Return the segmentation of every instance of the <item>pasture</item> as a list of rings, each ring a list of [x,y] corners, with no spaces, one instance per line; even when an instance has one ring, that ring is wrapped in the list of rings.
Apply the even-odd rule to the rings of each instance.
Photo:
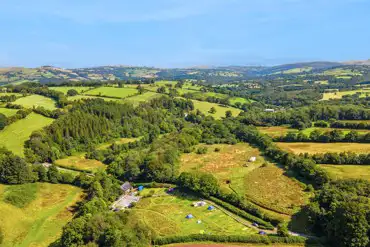
[[[32,95],[24,97],[18,99],[14,102],[12,103],[19,105],[21,105],[26,108],[31,108],[41,106],[49,110],[53,110],[56,109],[55,103],[56,103],[53,99],[49,98],[39,95]]]
[[[105,169],[106,166],[101,162],[97,160],[86,159],[84,154],[85,153],[71,156],[61,159],[56,160],[55,163],[56,165],[65,168],[69,169],[68,168],[81,170],[88,171],[95,171],[99,169]]]
[[[326,128],[314,127],[310,127],[312,128],[307,128],[301,131],[304,134],[308,136],[315,130],[321,131],[323,133],[330,131],[336,130],[341,131],[342,131],[343,135],[345,135],[352,131],[354,131],[361,135],[362,135],[366,134],[370,132],[370,130],[352,129],[333,128]]]
[[[71,96],[67,98],[70,101],[76,101],[88,99],[98,99],[96,98],[102,99],[106,101],[112,101],[121,102],[121,99],[110,98],[104,97],[95,96],[81,95],[74,95],[76,96]]]
[[[69,185],[41,183],[36,184],[14,185],[0,185],[0,223],[4,236],[2,247],[8,247],[17,246],[22,247],[35,246],[44,247],[48,246],[57,239],[61,235],[62,227],[73,218],[73,213],[67,209],[72,206],[82,197],[82,192],[80,188]],[[27,191],[28,195],[24,200],[23,190]],[[23,199],[21,204],[13,203]],[[8,198],[13,198],[10,202]]]
[[[30,113],[26,118],[19,120],[11,125],[7,126],[2,130],[0,132],[0,146],[4,146],[11,151],[18,155],[23,156],[24,146],[24,141],[28,140],[33,131],[40,129],[52,123],[54,119],[44,117],[44,116],[34,113]]]
[[[181,165],[180,171],[200,171],[213,174],[219,181],[221,188],[229,192],[235,192],[240,195],[245,197],[251,201],[278,212],[288,213],[292,213],[295,208],[306,202],[307,197],[298,183],[283,174],[285,172],[280,168],[267,162],[260,154],[259,150],[245,143],[239,143],[235,145],[216,144],[214,145],[199,145],[196,147],[203,146],[208,147],[208,152],[205,154],[190,153],[181,155]],[[252,157],[256,157],[256,161],[252,162],[247,161]],[[214,152],[215,148],[219,148],[220,152]]]
[[[277,142],[277,145],[281,148],[287,151],[292,152],[296,154],[304,153],[313,154],[317,153],[336,152],[341,152],[350,151],[358,153],[368,153],[370,149],[370,144],[366,143],[321,143],[299,142],[295,142],[291,143],[283,142]]]
[[[132,96],[138,93],[138,90],[134,88],[130,88],[128,87],[124,88],[110,87],[98,87],[100,88],[95,88],[87,92],[86,94],[94,96],[114,97],[115,98],[125,98],[129,96]]]
[[[225,117],[225,115],[226,111],[230,110],[231,111],[233,116],[237,116],[242,111],[238,109],[233,107],[226,106],[222,106],[218,104],[214,103],[206,102],[204,101],[192,100],[194,104],[194,108],[199,110],[206,115],[211,116],[212,116],[216,119],[220,119],[221,117]],[[214,114],[208,113],[213,106],[216,110],[216,111]]]
[[[4,116],[9,117],[15,115],[19,109],[14,109],[4,108],[0,108],[0,113],[6,115]]]
[[[258,130],[262,133],[270,136],[271,137],[276,137],[285,136],[288,132],[292,132],[292,131],[296,132],[299,130],[289,128],[288,126],[272,126],[270,127],[257,127]]]
[[[370,166],[368,165],[321,165],[329,174],[332,178],[337,179],[364,179],[370,181]]]
[[[355,90],[347,91],[343,91],[331,92],[327,92],[323,93],[323,99],[321,100],[339,99],[341,99],[343,96],[348,95],[360,94],[360,97],[363,97],[370,96],[370,89],[366,89],[368,88],[364,89]]]
[[[239,97],[231,97],[230,99],[229,97],[229,102],[231,105],[235,105],[236,103],[240,103],[241,105],[245,104],[249,104],[253,102],[253,100],[251,100]]]
[[[91,87],[77,86],[73,87],[64,86],[60,87],[49,87],[50,90],[53,90],[61,92],[64,94],[67,94],[68,90],[73,89],[77,91],[79,93],[85,92],[91,89]]]
[[[256,230],[245,226],[224,213],[218,209],[211,210],[207,210],[208,204],[201,207],[193,207],[191,203],[199,201],[199,198],[195,198],[185,195],[178,196],[174,195],[166,195],[162,196],[156,196],[142,199],[137,204],[131,211],[132,211],[135,217],[151,228],[160,236],[180,235],[199,234],[229,234],[244,235],[255,234]],[[189,219],[185,218],[188,214],[192,214],[195,218]],[[201,223],[197,223],[199,219]]]
[[[148,91],[141,94],[137,95],[130,97],[129,97],[125,99],[124,100],[133,104],[133,105],[137,105],[141,102],[150,101],[152,99],[162,96],[162,95],[155,92]]]

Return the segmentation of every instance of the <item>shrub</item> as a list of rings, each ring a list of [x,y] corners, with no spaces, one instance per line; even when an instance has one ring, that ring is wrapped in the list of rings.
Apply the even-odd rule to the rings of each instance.
[[[219,152],[220,150],[221,149],[216,147],[214,150],[215,152]]]
[[[198,154],[206,154],[208,152],[208,148],[206,147],[199,147],[196,152]]]

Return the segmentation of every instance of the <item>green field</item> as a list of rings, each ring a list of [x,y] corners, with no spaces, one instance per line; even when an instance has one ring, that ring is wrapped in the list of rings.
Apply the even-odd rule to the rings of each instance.
[[[129,97],[125,99],[124,100],[131,103],[135,105],[137,105],[141,102],[150,101],[150,100],[161,96],[163,95],[153,92],[148,91],[141,94],[135,96]]]
[[[12,246],[25,247],[31,246],[44,247],[48,246],[53,242],[61,235],[62,228],[66,223],[72,219],[73,215],[67,208],[73,205],[79,200],[82,195],[81,189],[73,186],[59,184],[37,183],[38,184],[16,185],[0,185],[0,226],[4,235],[4,240],[0,247],[14,247]],[[4,201],[10,195],[17,198],[17,190],[13,189],[18,186],[23,188],[21,191],[26,188],[28,192],[32,192],[32,196],[28,196],[26,203],[23,207],[18,207],[9,203]],[[30,187],[25,188],[24,186]]]
[[[370,181],[370,166],[368,165],[320,165],[335,179],[347,179],[351,178],[364,179]]]
[[[98,145],[97,150],[102,150],[106,149],[112,145],[114,143],[120,145],[136,141],[140,139],[141,137],[137,138],[121,138],[114,141],[109,142]]]
[[[19,105],[21,105],[26,108],[31,108],[41,106],[49,110],[53,110],[56,109],[55,103],[57,103],[55,101],[50,98],[45,97],[40,95],[31,95],[29,96],[23,97],[18,99],[14,102],[12,103]]]
[[[142,199],[138,203],[132,210],[134,217],[136,217],[145,224],[152,228],[159,236],[179,235],[200,234],[225,234],[244,235],[255,234],[256,230],[245,226],[224,213],[218,209],[213,210],[211,211],[207,210],[208,205],[201,207],[193,207],[192,203],[201,200],[198,198],[193,198],[185,195],[179,196],[163,195],[165,196],[156,196]],[[186,219],[187,214],[191,214],[195,217],[191,219]],[[202,223],[197,223],[199,219]]]
[[[313,154],[317,153],[336,152],[341,152],[350,151],[358,153],[368,153],[370,149],[370,144],[366,143],[321,143],[299,142],[294,142],[290,143],[286,142],[277,142],[277,145],[281,148],[287,151],[292,152],[296,154],[305,153]]]
[[[96,96],[116,97],[117,98],[126,98],[126,97],[134,95],[138,93],[138,90],[134,88],[130,88],[128,87],[124,88],[110,87],[99,87],[86,92],[86,94]]]
[[[342,131],[343,135],[345,135],[352,131],[354,131],[361,135],[366,134],[370,132],[370,130],[352,129],[333,128],[326,128],[314,127],[310,127],[312,128],[307,128],[303,130],[302,129],[302,133],[308,136],[315,130],[321,131],[323,133],[335,130],[339,130]]]
[[[220,104],[206,102],[204,101],[192,100],[194,104],[194,108],[199,110],[206,115],[212,116],[216,119],[220,119],[221,117],[225,117],[225,115],[226,111],[230,110],[231,111],[233,116],[237,116],[242,111],[238,109],[233,107],[224,106],[218,105]],[[216,110],[216,113],[213,114],[209,113],[209,111],[213,106]]]
[[[272,137],[277,137],[284,136],[289,132],[298,132],[298,130],[289,128],[288,126],[272,126],[270,127],[257,127],[257,128],[261,133],[266,134]]]
[[[75,90],[79,93],[88,91],[88,90],[92,88],[90,87],[86,87],[80,86],[82,87],[78,86],[74,87],[62,86],[64,87],[49,87],[49,89],[61,92],[65,94],[67,94],[68,90],[73,89]]]
[[[3,96],[8,96],[15,95],[17,97],[23,97],[23,95],[19,93],[4,93],[0,92],[0,97]]]
[[[69,168],[82,170],[89,171],[95,171],[99,169],[105,169],[106,166],[101,162],[96,160],[87,159],[85,158],[85,154],[83,153],[84,154],[75,155],[71,156],[61,159],[55,161],[55,165],[65,168]]]
[[[28,140],[33,131],[40,129],[52,123],[54,119],[44,117],[44,116],[34,113],[30,113],[27,117],[16,122],[10,125],[5,127],[4,129],[0,131],[0,146],[4,146],[18,155],[23,156],[24,144],[25,141]]]
[[[321,100],[339,99],[346,95],[353,95],[357,93],[361,94],[360,95],[360,97],[365,97],[369,95],[370,97],[370,89],[362,89],[358,90],[345,91],[331,92],[325,92],[323,95],[323,99]]]
[[[239,143],[235,145],[218,144],[214,145],[200,145],[208,148],[208,153],[200,155],[195,153],[183,154],[181,157],[181,171],[200,171],[213,174],[219,181],[222,189],[230,192],[235,192],[241,196],[245,196],[252,201],[276,211],[290,214],[298,207],[307,202],[307,197],[298,183],[284,175],[283,169],[267,162],[260,154],[259,150],[245,143]],[[256,162],[247,162],[252,157],[256,157]],[[215,148],[220,148],[219,152],[214,151]]]
[[[71,96],[67,98],[70,101],[77,101],[87,99],[98,99],[96,98],[102,99],[106,101],[111,101],[122,102],[122,100],[120,99],[111,98],[95,96],[81,95],[77,95],[75,96]]]
[[[245,104],[249,104],[253,102],[253,100],[251,100],[239,97],[231,97],[230,99],[229,97],[229,102],[231,105],[235,105],[235,103],[240,103],[241,105]]]
[[[310,67],[305,67],[301,68],[295,68],[283,71],[282,73],[285,74],[294,74],[306,72],[309,72],[314,68]]]
[[[0,113],[6,115],[4,116],[9,117],[15,115],[19,109],[14,109],[4,108],[0,108]]]

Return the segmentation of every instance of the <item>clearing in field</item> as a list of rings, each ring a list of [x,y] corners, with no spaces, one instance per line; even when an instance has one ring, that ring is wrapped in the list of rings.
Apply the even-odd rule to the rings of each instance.
[[[13,152],[17,155],[23,156],[24,146],[24,141],[28,140],[33,131],[38,130],[52,123],[53,119],[45,117],[41,115],[34,113],[30,113],[27,117],[16,122],[10,125],[5,127],[4,129],[0,131],[0,146],[4,146],[8,149]]]
[[[264,158],[260,154],[259,150],[245,143],[239,143],[235,145],[218,144],[214,145],[205,145],[201,144],[196,147],[203,146],[208,147],[208,153],[199,155],[195,153],[185,154],[181,155],[181,171],[200,171],[210,173],[218,179],[221,187],[229,192],[234,192],[265,208],[284,214],[289,214],[293,213],[294,209],[306,202],[306,196],[303,191],[298,182],[297,182],[284,175],[282,169],[272,164],[268,164]],[[256,157],[256,161],[252,162],[247,161],[252,157]],[[214,152],[215,148],[219,148],[220,152]]]
[[[31,95],[29,96],[23,97],[18,99],[14,102],[12,103],[19,105],[21,105],[26,108],[31,108],[41,106],[49,110],[53,110],[56,109],[55,103],[57,103],[55,101],[50,98],[45,97],[40,95]]]
[[[138,93],[138,90],[134,88],[124,87],[126,88],[108,87],[99,87],[86,92],[86,94],[96,96],[114,97],[117,98],[125,98],[129,96],[132,96]]]
[[[335,179],[350,179],[348,178],[364,179],[370,181],[370,166],[368,165],[320,165]]]
[[[67,209],[72,206],[82,197],[82,192],[80,188],[69,185],[41,183],[34,184],[16,185],[0,185],[0,225],[5,238],[1,247],[10,247],[15,246],[22,247],[35,246],[44,247],[48,246],[57,239],[61,235],[62,227],[73,218],[73,213]],[[28,198],[24,199],[25,195],[22,191],[27,191]]]
[[[210,210],[207,209],[209,205],[198,207],[193,207],[192,203],[200,200],[199,198],[195,198],[185,195],[178,196],[174,195],[166,195],[162,196],[155,196],[141,199],[132,210],[134,216],[150,227],[160,236],[199,234],[216,234],[225,235],[229,234],[240,235],[256,234],[256,230],[248,227],[238,222],[218,209]],[[185,217],[190,214],[194,217],[189,220]]]
[[[67,94],[68,90],[73,89],[77,91],[78,93],[82,93],[87,91],[91,89],[91,87],[78,86],[74,87],[62,86],[64,87],[49,87],[50,90],[53,90],[61,92],[65,94]]]
[[[225,113],[230,110],[231,111],[233,116],[238,116],[241,111],[241,110],[238,109],[233,107],[223,106],[219,105],[219,104],[202,101],[194,100],[192,100],[194,104],[194,108],[199,110],[206,115],[212,116],[216,119],[220,119],[221,117],[225,117]],[[213,106],[216,110],[216,111],[214,114],[208,113]]]
[[[83,170],[88,171],[95,171],[99,169],[105,169],[106,166],[101,162],[97,160],[86,159],[85,157],[85,153],[81,154],[80,154],[57,160],[55,162],[56,165],[62,167],[69,169],[68,168]]]
[[[283,142],[277,142],[278,146],[283,149],[296,154],[304,153],[313,154],[317,153],[336,152],[341,152],[350,151],[358,153],[368,153],[370,149],[370,144],[366,143],[321,143],[299,142],[295,142],[291,143]]]
[[[4,116],[9,117],[15,115],[19,109],[14,109],[4,108],[0,108],[0,113],[6,115]]]

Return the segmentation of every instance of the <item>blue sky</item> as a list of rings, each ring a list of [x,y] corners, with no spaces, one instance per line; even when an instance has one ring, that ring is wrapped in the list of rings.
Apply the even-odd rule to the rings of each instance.
[[[369,30],[370,18],[370,0],[134,0],[1,0],[0,5],[0,20],[2,24],[0,35],[0,67],[11,66],[19,66],[34,67],[44,65],[51,65],[63,67],[84,67],[102,65],[139,65],[165,67],[182,67],[206,65],[269,65],[302,61],[327,60],[336,61],[370,59],[370,34]]]

